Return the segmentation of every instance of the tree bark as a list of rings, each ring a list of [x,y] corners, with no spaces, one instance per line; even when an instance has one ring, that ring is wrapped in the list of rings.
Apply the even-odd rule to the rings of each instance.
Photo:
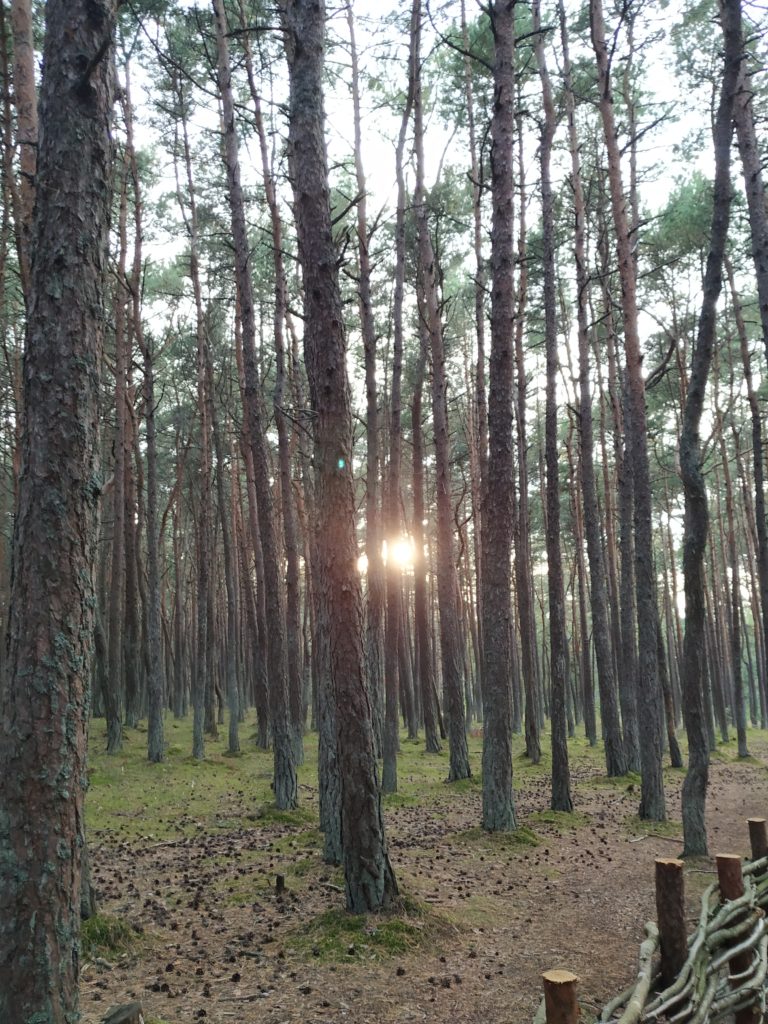
[[[589,271],[586,248],[586,207],[581,174],[581,161],[576,130],[575,107],[564,3],[559,0],[559,13],[563,55],[563,70],[571,163],[571,178],[574,197],[575,225],[574,242],[576,273],[579,365],[579,429],[580,449],[579,470],[582,496],[584,530],[586,535],[590,585],[589,591],[607,776],[621,776],[627,771],[622,738],[612,654],[606,583],[606,569],[601,535],[594,461],[594,446],[592,400],[590,384],[588,304],[589,300]]]
[[[458,611],[458,588],[453,539],[453,516],[451,492],[450,445],[447,403],[447,382],[443,333],[438,299],[436,258],[431,240],[424,184],[424,150],[419,48],[417,44],[414,62],[414,147],[416,154],[416,184],[414,198],[422,308],[421,312],[429,335],[432,358],[432,403],[435,440],[437,527],[437,577],[443,683],[448,721],[450,761],[448,781],[454,781],[471,776],[466,735],[466,719],[464,705],[461,642],[462,631]],[[420,32],[421,0],[414,0],[414,10],[419,12],[416,32]]]
[[[706,619],[704,561],[709,519],[706,488],[701,463],[700,424],[715,338],[716,305],[721,289],[723,262],[731,206],[730,155],[733,110],[742,50],[740,0],[721,0],[721,15],[725,53],[724,74],[714,130],[715,178],[710,242],[703,283],[703,298],[687,391],[679,450],[685,504],[683,563],[686,610],[682,676],[684,717],[689,745],[689,764],[682,792],[682,810],[685,856],[705,856],[707,852],[705,810],[709,757],[702,686],[702,661],[705,644]]]
[[[627,375],[628,406],[630,411],[627,452],[633,481],[634,505],[635,589],[637,606],[640,721],[640,756],[642,768],[640,817],[651,820],[666,820],[666,811],[662,767],[661,698],[657,667],[656,634],[658,614],[652,538],[652,498],[648,457],[645,394],[639,332],[635,273],[630,230],[622,184],[619,143],[614,115],[611,86],[609,53],[605,35],[602,0],[590,0],[590,25],[598,72],[599,105],[608,160],[608,175],[618,263],[622,289],[622,309]]]
[[[488,430],[489,444],[482,509],[482,570],[480,575],[483,647],[483,742],[482,765],[483,827],[490,831],[507,831],[517,827],[513,793],[511,679],[511,597],[512,499],[514,475],[512,406],[514,316],[515,312],[513,219],[514,187],[515,80],[515,5],[507,0],[497,0],[488,8],[494,40],[493,82],[494,92],[491,144],[492,229],[491,234],[491,345],[489,375]]]
[[[98,414],[110,202],[112,147],[110,136],[113,78],[110,50],[115,21],[115,3],[50,0],[47,5],[37,178],[39,193],[34,224],[34,253],[24,378],[24,430],[18,513],[15,521],[7,671],[0,716],[0,768],[3,780],[3,812],[0,816],[0,1020],[65,1024],[78,1018],[79,929],[87,722],[95,606],[93,581],[99,489]]]
[[[352,468],[352,428],[342,310],[332,232],[325,142],[322,78],[324,59],[325,4],[320,0],[281,0],[279,7],[290,79],[289,138],[299,255],[304,277],[305,357],[314,413],[317,520],[317,598],[328,623],[329,681],[334,693],[336,742],[341,788],[341,824],[347,908],[358,913],[387,907],[398,892],[388,855],[375,762],[370,701],[364,673],[362,599],[358,570]]]
[[[227,39],[228,29],[223,0],[212,0],[216,23],[218,84],[222,102],[227,182],[235,258],[235,272],[240,309],[245,386],[243,398],[248,440],[253,456],[254,476],[264,563],[268,665],[274,753],[274,792],[278,809],[296,808],[298,801],[295,748],[291,741],[288,710],[288,687],[280,572],[270,480],[270,470],[261,411],[255,341],[256,326],[250,263],[250,253],[240,172],[229,54]]]
[[[534,45],[541,83],[544,111],[540,148],[543,243],[543,278],[546,364],[545,450],[546,472],[546,535],[550,646],[551,698],[552,787],[551,804],[553,811],[572,811],[566,725],[566,696],[568,680],[568,665],[562,556],[560,541],[560,501],[557,402],[556,390],[559,367],[557,328],[554,203],[551,180],[551,155],[557,120],[541,30],[540,0],[533,0],[532,13],[535,34]]]

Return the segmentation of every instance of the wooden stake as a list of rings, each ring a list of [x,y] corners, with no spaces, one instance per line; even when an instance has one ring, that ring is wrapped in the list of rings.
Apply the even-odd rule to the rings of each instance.
[[[751,858],[753,861],[768,856],[768,830],[765,818],[749,818],[748,824],[751,847]]]
[[[549,970],[542,975],[545,999],[546,1017],[546,1024],[577,1024],[580,1014],[578,1003],[576,987],[579,980],[577,976],[569,971],[559,970]]]
[[[675,980],[687,958],[687,943],[684,896],[683,861],[672,858],[657,858],[655,862],[656,898],[657,917],[660,936],[661,966],[663,987],[667,987]]]
[[[738,855],[728,854],[716,855],[718,879],[723,902],[737,899],[744,894],[744,885],[741,859]],[[749,969],[752,961],[751,953],[747,951],[732,958],[729,962],[729,971],[733,976]],[[737,1012],[734,1017],[735,1024],[756,1024],[760,1019],[759,1009],[755,1006],[746,1008]]]

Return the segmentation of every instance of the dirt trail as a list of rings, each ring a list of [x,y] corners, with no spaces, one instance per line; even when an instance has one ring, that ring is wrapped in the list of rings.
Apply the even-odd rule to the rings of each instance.
[[[480,832],[480,788],[474,786],[435,807],[403,806],[386,811],[393,862],[404,892],[429,908],[430,939],[413,951],[376,959],[367,949],[378,921],[372,918],[351,951],[334,964],[295,945],[319,914],[342,905],[338,874],[320,863],[313,830],[278,825],[258,826],[157,845],[128,842],[98,851],[93,859],[104,912],[121,915],[143,928],[148,938],[139,957],[128,956],[113,966],[86,964],[82,987],[83,1023],[94,1024],[115,1004],[139,998],[150,1015],[173,1024],[203,1020],[216,1024],[287,1024],[345,1020],[357,1024],[418,1021],[460,1024],[529,1024],[539,1001],[541,971],[564,966],[578,974],[585,1017],[632,980],[645,920],[654,916],[653,858],[678,854],[682,844],[665,834],[632,833],[628,821],[639,803],[635,786],[600,785],[577,769],[574,780],[578,819],[565,822],[547,821],[547,780],[539,779],[518,796],[519,824],[536,829],[539,845],[499,841]],[[747,817],[768,815],[768,773],[762,762],[712,764],[708,815],[711,852],[748,853]],[[697,895],[712,878],[712,864],[700,861],[686,869],[691,919],[697,912]],[[669,817],[679,822],[682,773],[671,773],[667,789]],[[273,890],[274,874],[289,871],[287,896],[278,899]],[[768,746],[755,750],[764,759]]]

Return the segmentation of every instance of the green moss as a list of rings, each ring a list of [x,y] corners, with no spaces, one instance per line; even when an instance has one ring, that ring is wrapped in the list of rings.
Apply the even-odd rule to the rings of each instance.
[[[625,819],[624,826],[630,835],[640,836],[654,834],[671,838],[682,838],[682,822],[669,820],[663,822],[641,819],[634,814]]]
[[[623,775],[619,776],[609,776],[602,774],[595,775],[581,784],[590,787],[601,787],[605,786],[620,789],[626,790],[639,787],[641,782],[641,777],[638,773],[630,771]]]
[[[499,848],[534,847],[540,844],[540,838],[535,831],[527,827],[521,826],[511,832],[490,832],[478,827],[465,830],[457,833],[454,838],[459,844],[482,846],[490,848]]]
[[[314,823],[317,821],[317,816],[309,809],[302,807],[291,810],[280,810],[273,803],[257,809],[256,816],[259,821],[270,822],[292,825],[298,825]]]
[[[121,919],[107,914],[98,914],[83,922],[81,930],[81,945],[83,957],[87,959],[101,958],[108,959],[117,957],[135,948],[138,942],[138,936],[132,925]]]
[[[590,816],[584,813],[576,811],[568,812],[549,810],[532,813],[528,820],[533,823],[550,824],[558,826],[560,828],[569,828],[574,829],[588,824],[590,820]]]
[[[430,909],[407,897],[401,897],[391,910],[377,914],[353,915],[341,909],[332,909],[316,917],[299,933],[292,934],[286,944],[299,954],[328,962],[348,962],[358,960],[381,960],[410,952],[429,942],[447,928],[446,922]]]

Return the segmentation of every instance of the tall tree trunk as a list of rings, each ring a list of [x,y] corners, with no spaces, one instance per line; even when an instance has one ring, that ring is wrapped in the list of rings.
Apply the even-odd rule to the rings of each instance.
[[[428,338],[422,324],[420,335],[421,346],[414,379],[411,412],[412,433],[413,505],[414,575],[414,625],[418,665],[417,670],[425,730],[426,751],[432,753],[438,753],[442,750],[438,728],[438,711],[432,662],[432,649],[428,606],[425,540],[423,523],[425,518],[424,485],[424,448],[422,428],[422,402]]]
[[[746,720],[741,664],[742,658],[742,641],[740,616],[741,596],[740,552],[737,543],[735,519],[733,487],[722,415],[718,407],[716,411],[717,416],[726,505],[726,524],[727,558],[730,570],[730,590],[727,601],[729,616],[729,656],[731,670],[733,697],[732,711],[737,733],[738,757],[745,758],[750,756],[747,745]]]
[[[515,81],[515,5],[505,0],[496,0],[489,9],[494,41],[494,112],[491,124],[491,184],[492,190],[491,275],[491,346],[489,376],[488,430],[489,446],[483,495],[481,597],[483,648],[483,827],[490,831],[506,831],[517,827],[512,784],[511,631],[511,536],[514,477],[512,406],[514,316],[515,312],[513,219],[514,183]]]
[[[123,645],[126,555],[125,506],[125,473],[127,402],[126,394],[128,351],[126,312],[127,297],[125,293],[127,252],[127,168],[124,161],[121,168],[118,222],[118,254],[114,306],[115,382],[114,396],[116,429],[114,447],[115,452],[114,469],[112,547],[108,617],[108,668],[104,700],[107,731],[107,753],[114,754],[122,750],[124,696]]]
[[[443,681],[448,722],[450,758],[449,782],[470,777],[463,692],[463,677],[461,643],[461,626],[458,613],[458,583],[454,556],[450,458],[450,442],[447,403],[447,382],[443,333],[438,299],[436,259],[430,235],[424,183],[424,150],[419,47],[417,41],[414,62],[414,146],[416,154],[416,185],[414,199],[418,247],[418,268],[424,317],[429,334],[432,357],[432,402],[435,439],[437,527],[437,575]],[[414,0],[414,10],[419,12],[416,32],[420,33],[421,0]]]
[[[291,736],[297,764],[304,761],[303,738],[305,719],[303,712],[301,658],[301,612],[299,560],[299,546],[294,495],[292,486],[290,420],[287,414],[285,323],[287,314],[287,283],[283,252],[283,231],[274,176],[267,151],[267,141],[260,100],[253,72],[249,38],[245,32],[244,41],[247,73],[253,102],[261,158],[262,174],[272,230],[272,251],[275,282],[274,330],[275,350],[275,381],[274,398],[275,420],[278,436],[278,452],[283,531],[286,568],[286,600],[285,607],[287,680]],[[245,18],[241,0],[240,6],[243,25]]]
[[[595,472],[592,402],[590,383],[588,306],[589,300],[589,272],[586,247],[586,207],[581,174],[581,164],[575,118],[575,105],[564,3],[559,0],[559,13],[563,55],[563,69],[575,215],[575,250],[579,368],[579,427],[580,449],[579,467],[590,582],[590,602],[607,776],[622,776],[627,769],[623,746],[614,672],[607,599],[606,572],[601,533]]]
[[[280,11],[290,78],[289,130],[299,257],[304,275],[305,357],[314,413],[317,519],[318,603],[327,619],[331,686],[335,697],[337,751],[341,789],[341,823],[347,908],[355,913],[387,907],[398,892],[388,855],[375,761],[370,701],[364,674],[362,596],[358,571],[352,467],[352,428],[342,310],[332,232],[325,141],[322,78],[324,59],[325,4],[320,0],[280,0]]]
[[[515,330],[515,358],[516,370],[515,411],[518,459],[518,494],[515,539],[515,584],[520,632],[523,679],[525,695],[525,754],[537,765],[541,758],[540,729],[540,698],[536,656],[536,634],[534,594],[531,562],[528,481],[528,449],[526,415],[527,380],[523,343],[523,316],[527,300],[527,284],[528,274],[526,250],[527,242],[525,186],[522,135],[519,131],[519,184],[520,194],[518,256],[519,273]]]
[[[488,415],[485,368],[486,352],[486,314],[485,305],[487,285],[486,265],[483,256],[483,228],[482,203],[483,187],[481,162],[478,158],[476,133],[472,59],[470,53],[465,0],[461,0],[461,25],[464,54],[464,90],[467,121],[473,208],[473,245],[475,266],[474,289],[474,304],[476,345],[474,423],[474,435],[477,454],[478,471],[472,476],[474,523],[481,523],[482,501],[487,474],[488,452]],[[482,573],[482,529],[473,530],[477,589],[477,618],[479,626],[480,665],[484,664],[482,626],[482,604],[483,596]]]
[[[115,21],[115,4],[51,0],[47,4],[37,177],[39,194],[34,225],[30,311],[24,372],[24,431],[18,511],[15,520],[7,670],[0,714],[0,769],[3,780],[3,812],[0,818],[0,1020],[63,1024],[78,1019],[79,934],[88,712],[95,606],[93,580],[97,539],[99,398],[111,184],[113,71],[110,50]]]
[[[608,175],[618,263],[622,289],[622,308],[627,375],[629,417],[628,452],[634,492],[635,589],[637,606],[640,721],[640,754],[642,771],[640,817],[651,820],[665,820],[666,812],[662,767],[661,701],[657,664],[657,601],[652,538],[652,498],[648,457],[645,394],[639,333],[635,275],[630,229],[622,183],[619,142],[614,115],[610,76],[610,64],[601,0],[590,0],[590,25],[598,72],[599,105],[608,160]]]
[[[163,762],[165,754],[164,733],[165,681],[162,663],[161,585],[159,557],[160,530],[158,508],[157,453],[157,435],[155,410],[155,379],[152,343],[145,338],[142,321],[141,296],[142,277],[143,211],[142,189],[134,143],[130,69],[126,60],[125,71],[125,90],[123,100],[126,129],[126,147],[134,198],[134,254],[130,285],[133,332],[143,357],[144,369],[144,398],[146,431],[147,503],[146,515],[147,541],[148,610],[146,621],[148,660],[148,759],[154,763]]]
[[[706,623],[704,560],[708,529],[707,495],[701,464],[700,422],[715,339],[716,304],[721,290],[722,269],[731,205],[730,154],[733,109],[742,49],[740,0],[721,0],[721,14],[725,52],[725,66],[714,131],[715,175],[710,243],[703,284],[703,298],[687,391],[679,451],[685,502],[683,561],[686,608],[683,665],[683,710],[689,745],[689,763],[682,793],[682,810],[684,837],[684,855],[704,857],[707,853],[705,810],[709,757],[701,679]]]
[[[265,576],[267,647],[274,753],[274,789],[276,805],[280,809],[295,808],[298,802],[295,748],[291,741],[288,710],[288,688],[280,572],[270,480],[270,470],[260,404],[259,383],[256,356],[256,326],[250,263],[250,253],[240,172],[230,65],[227,38],[228,30],[223,0],[213,0],[217,34],[218,82],[222,102],[227,180],[235,258],[235,271],[240,310],[245,387],[244,402],[249,444],[252,450]]]
[[[366,662],[368,683],[372,704],[377,747],[381,748],[382,732],[381,711],[384,674],[384,610],[387,597],[382,552],[383,535],[379,502],[379,474],[380,470],[378,397],[376,377],[377,336],[372,304],[370,244],[367,219],[367,187],[362,158],[359,70],[352,3],[348,1],[347,12],[351,52],[351,81],[354,117],[354,153],[357,194],[357,208],[358,300],[365,362],[366,400],[366,539],[367,573],[366,634]],[[386,770],[383,784],[385,791],[390,791]],[[387,761],[387,768],[391,768],[391,754]],[[404,211],[398,209],[398,215],[402,220]],[[402,342],[402,318],[399,334]],[[390,463],[390,476],[394,470]]]
[[[546,366],[545,448],[546,474],[546,535],[551,677],[552,810],[572,811],[566,725],[566,701],[568,670],[562,554],[560,544],[560,502],[557,403],[556,389],[559,366],[557,328],[554,203],[551,180],[551,155],[557,121],[541,31],[540,0],[533,0],[534,45],[541,83],[544,111],[540,149],[543,238],[543,276]]]

